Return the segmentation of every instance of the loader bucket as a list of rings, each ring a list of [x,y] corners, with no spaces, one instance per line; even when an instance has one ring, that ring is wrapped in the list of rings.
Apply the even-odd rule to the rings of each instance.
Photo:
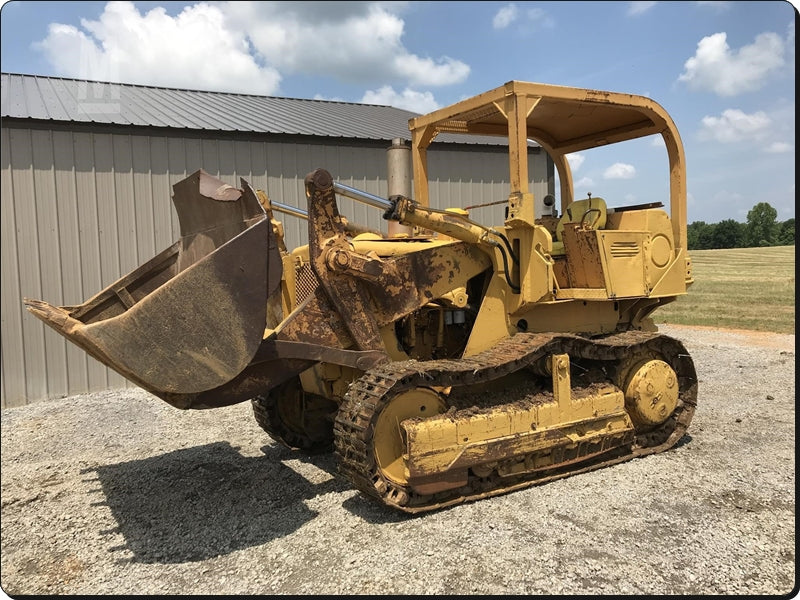
[[[40,300],[24,299],[29,311],[103,363],[136,384],[181,408],[189,407],[181,398],[223,386],[244,371],[256,353],[265,334],[267,298],[279,288],[282,272],[279,251],[268,219],[252,188],[242,179],[242,190],[227,185],[201,170],[174,185],[173,201],[180,224],[181,236],[179,241],[81,305],[57,307]]]

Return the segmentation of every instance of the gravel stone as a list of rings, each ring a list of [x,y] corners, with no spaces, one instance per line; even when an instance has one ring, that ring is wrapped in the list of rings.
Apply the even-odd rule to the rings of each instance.
[[[180,411],[137,388],[85,394],[2,411],[2,457],[1,586],[6,594],[442,594],[718,594],[795,595],[795,336],[662,325],[661,331],[682,340],[694,359],[699,378],[699,405],[687,435],[670,451],[496,497],[416,516],[389,510],[363,497],[337,476],[334,455],[302,457],[271,441],[255,422],[249,403],[206,411]]]

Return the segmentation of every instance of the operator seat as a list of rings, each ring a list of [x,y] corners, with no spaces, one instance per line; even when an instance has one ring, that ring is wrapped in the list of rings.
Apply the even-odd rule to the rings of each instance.
[[[566,209],[562,216],[559,220],[556,229],[555,238],[553,242],[552,255],[562,255],[565,253],[563,241],[563,232],[565,224],[570,223],[578,223],[585,227],[592,229],[601,229],[606,226],[607,216],[607,207],[604,199],[588,197],[588,198],[572,202]]]

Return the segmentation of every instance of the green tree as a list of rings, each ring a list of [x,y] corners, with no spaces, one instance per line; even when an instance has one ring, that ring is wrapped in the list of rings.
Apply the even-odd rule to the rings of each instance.
[[[774,245],[776,233],[776,224],[777,212],[772,206],[765,202],[757,203],[748,213],[746,229],[746,242],[749,247],[768,246]]]
[[[777,233],[775,241],[776,245],[795,245],[795,218],[791,218],[786,221],[779,223],[777,229]]]
[[[732,219],[727,219],[720,222],[714,226],[711,238],[712,247],[717,249],[728,248],[737,248],[742,247],[745,237],[745,225]]]
[[[699,221],[695,221],[687,225],[687,246],[689,250],[698,249],[699,245],[699,231],[700,227],[706,225],[705,222]]]
[[[712,239],[714,226],[708,224],[703,221],[698,221],[692,223],[687,226],[687,245],[689,250],[698,249],[708,249],[712,247]]]

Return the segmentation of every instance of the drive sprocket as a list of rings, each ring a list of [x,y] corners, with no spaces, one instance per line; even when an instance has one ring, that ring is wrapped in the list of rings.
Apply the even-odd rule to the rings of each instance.
[[[336,404],[322,397],[305,392],[299,379],[295,377],[277,386],[264,395],[257,396],[251,400],[254,416],[259,426],[272,438],[288,448],[299,450],[309,454],[330,452],[333,447],[333,416],[336,410]]]

